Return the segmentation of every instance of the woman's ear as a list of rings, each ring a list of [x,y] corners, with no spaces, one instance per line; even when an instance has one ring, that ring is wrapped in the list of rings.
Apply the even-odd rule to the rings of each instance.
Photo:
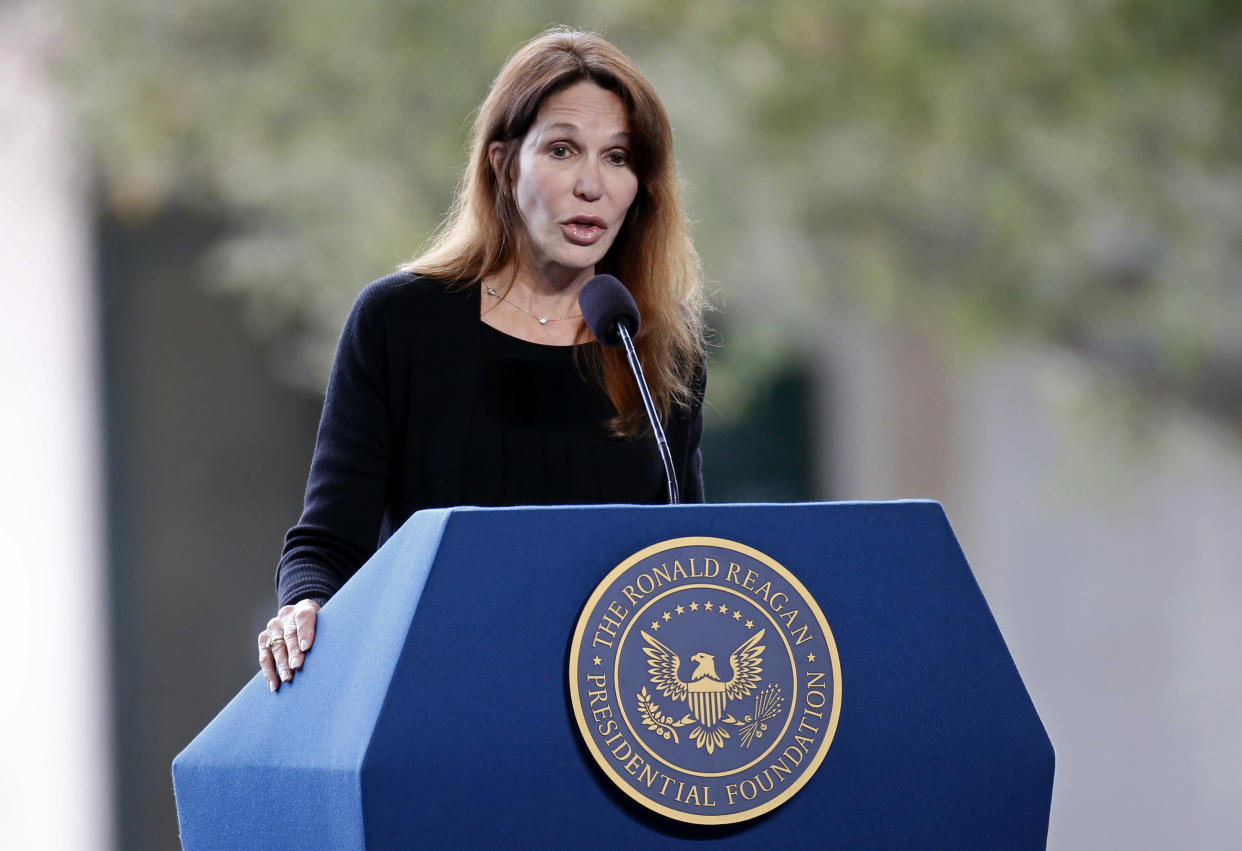
[[[506,150],[506,144],[500,141],[492,141],[488,147],[488,155],[489,163],[502,194],[507,194],[510,181],[503,173]]]

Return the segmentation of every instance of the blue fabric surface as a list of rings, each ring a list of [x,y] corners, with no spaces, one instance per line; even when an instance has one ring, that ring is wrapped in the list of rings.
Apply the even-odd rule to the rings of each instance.
[[[939,504],[926,502],[777,505],[457,509],[418,513],[323,610],[320,636],[296,682],[272,696],[257,676],[173,764],[183,839],[187,847],[307,847],[427,847],[487,843],[571,847],[593,842],[660,848],[708,838],[729,848],[780,842],[782,847],[1044,847],[1053,775],[1053,749]],[[566,667],[570,638],[581,607],[603,575],[634,552],[662,540],[690,535],[728,538],[763,551],[793,572],[819,603],[835,636],[842,664],[842,714],[836,737],[819,771],[791,801],[753,822],[723,828],[695,828],[648,813],[614,789],[584,749],[568,706]]]

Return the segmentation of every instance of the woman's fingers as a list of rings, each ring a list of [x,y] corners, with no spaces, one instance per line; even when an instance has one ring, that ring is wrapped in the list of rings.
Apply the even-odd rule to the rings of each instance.
[[[294,607],[292,615],[296,634],[294,643],[288,644],[291,658],[291,663],[294,668],[300,668],[304,657],[303,654],[313,646],[319,605],[312,600],[302,600]],[[286,642],[290,638],[286,632]]]
[[[292,672],[300,667],[301,657],[296,620],[293,615],[293,606],[282,608],[281,626],[282,632],[282,639],[281,644],[285,647],[287,663],[290,670],[290,678],[292,678]],[[285,608],[290,609],[286,614]]]
[[[276,674],[272,654],[267,645],[268,633],[264,630],[258,634],[258,643],[259,665],[265,681],[273,693],[278,687],[278,678]]]
[[[258,633],[258,647],[260,668],[271,691],[276,691],[282,678],[278,671],[274,651],[272,646],[273,624],[279,625],[274,618],[269,624],[268,628]]]
[[[297,605],[284,605],[258,636],[258,648],[260,669],[271,691],[278,691],[281,682],[291,682],[295,671],[301,668],[307,651],[314,643],[317,614],[319,605],[312,600],[302,600]]]
[[[282,683],[292,681],[293,673],[289,665],[288,651],[284,639],[284,631],[282,623],[269,630],[269,646],[272,651],[277,672]]]

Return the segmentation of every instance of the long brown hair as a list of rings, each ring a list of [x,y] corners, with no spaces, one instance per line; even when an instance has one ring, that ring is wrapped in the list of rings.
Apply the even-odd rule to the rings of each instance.
[[[662,104],[649,82],[620,50],[596,34],[558,27],[544,32],[518,49],[502,67],[474,118],[469,164],[444,222],[426,251],[402,268],[452,282],[477,283],[515,263],[523,226],[510,183],[520,145],[547,97],[578,82],[589,81],[618,95],[627,108],[631,164],[638,179],[638,190],[621,231],[595,272],[613,274],[628,286],[642,314],[642,324],[635,343],[659,413],[665,420],[673,407],[691,402],[691,383],[703,360],[701,312],[705,307],[700,259],[689,237],[673,155],[671,127]],[[610,425],[616,435],[633,435],[643,430],[646,415],[622,351],[593,346],[599,360],[593,363],[618,414]],[[494,170],[487,151],[494,140],[504,143],[503,162]],[[589,339],[584,328],[579,342]]]

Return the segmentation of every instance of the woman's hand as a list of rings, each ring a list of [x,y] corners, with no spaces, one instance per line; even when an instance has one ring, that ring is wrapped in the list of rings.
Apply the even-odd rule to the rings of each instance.
[[[301,668],[305,654],[313,646],[317,615],[320,605],[311,600],[305,599],[295,604],[283,606],[258,636],[259,665],[271,691],[278,691],[281,682],[292,681],[294,671]]]

